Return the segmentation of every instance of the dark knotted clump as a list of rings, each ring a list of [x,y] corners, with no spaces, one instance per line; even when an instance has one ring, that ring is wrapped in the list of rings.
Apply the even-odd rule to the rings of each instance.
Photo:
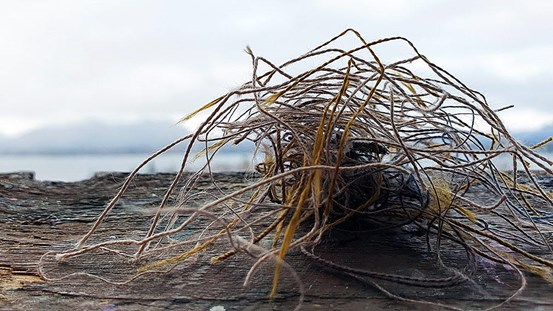
[[[372,219],[377,222],[385,222],[393,216],[402,224],[410,223],[417,218],[428,204],[428,194],[423,192],[418,182],[411,173],[407,173],[390,168],[369,168],[353,171],[345,171],[340,174],[342,182],[341,188],[345,190],[333,201],[334,208],[332,214],[340,215],[347,211],[354,211],[357,215],[367,219]],[[382,158],[389,153],[387,148],[380,144],[368,141],[352,141],[348,147],[340,166],[349,167],[382,162]]]

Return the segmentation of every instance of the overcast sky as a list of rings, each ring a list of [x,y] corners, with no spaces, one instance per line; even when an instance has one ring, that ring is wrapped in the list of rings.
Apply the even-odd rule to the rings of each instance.
[[[493,107],[515,104],[516,108],[501,115],[511,129],[535,128],[553,122],[553,1],[511,1],[507,0],[485,1],[404,0],[372,1],[363,0],[353,1],[144,1],[140,0],[118,1],[90,1],[2,0],[0,6],[0,134],[15,134],[40,126],[94,119],[125,122],[147,118],[176,120],[203,104],[250,79],[250,59],[243,51],[248,44],[257,54],[279,63],[301,54],[349,27],[355,28],[369,40],[398,35],[409,38],[428,58],[458,77],[469,86],[484,93]]]

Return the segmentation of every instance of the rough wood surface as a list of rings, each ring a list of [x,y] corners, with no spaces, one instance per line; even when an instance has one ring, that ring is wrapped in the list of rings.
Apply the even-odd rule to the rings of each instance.
[[[32,173],[0,174],[0,309],[5,310],[186,310],[224,310],[257,310],[291,310],[298,304],[298,287],[291,276],[284,273],[280,284],[278,297],[272,302],[268,300],[273,265],[268,264],[255,274],[253,282],[247,289],[241,285],[254,260],[244,255],[238,255],[218,264],[209,264],[209,257],[187,262],[168,273],[152,275],[135,280],[128,285],[115,286],[87,277],[73,277],[51,282],[43,282],[37,274],[37,264],[41,256],[47,252],[68,249],[89,229],[92,223],[123,182],[126,174],[99,174],[88,180],[72,183],[35,181]],[[392,232],[361,234],[347,234],[335,237],[334,242],[321,245],[316,251],[323,257],[353,267],[414,276],[434,276],[442,273],[438,267],[434,253],[428,251],[424,239],[405,229]],[[388,298],[369,284],[327,271],[299,252],[293,252],[286,259],[298,273],[305,287],[304,310],[429,310],[430,306],[401,302]],[[395,294],[412,299],[422,299],[451,305],[464,309],[481,309],[495,305],[517,290],[519,280],[515,274],[507,268],[481,263],[472,282],[448,288],[423,288],[378,281],[379,284]],[[152,211],[160,202],[163,193],[173,176],[169,174],[140,175],[99,233],[108,238],[114,234],[147,228]],[[52,260],[46,270],[52,276],[83,270],[108,274],[114,280],[125,280],[137,267],[137,263],[113,261],[109,254],[94,254],[59,263]],[[514,310],[553,310],[552,285],[528,275],[529,284],[522,294],[500,308]],[[240,173],[216,174],[218,184],[229,189],[236,189],[244,185],[244,176]],[[445,262],[462,265],[466,261],[464,251],[458,247],[450,247],[442,254]],[[210,181],[206,179],[199,186],[209,189]]]

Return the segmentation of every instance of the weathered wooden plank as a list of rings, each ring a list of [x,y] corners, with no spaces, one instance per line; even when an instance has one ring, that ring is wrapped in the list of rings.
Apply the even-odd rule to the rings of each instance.
[[[91,179],[76,183],[42,182],[34,180],[32,174],[0,174],[0,307],[6,310],[61,309],[122,310],[208,310],[216,306],[222,306],[227,310],[290,310],[298,304],[298,286],[289,273],[283,273],[278,296],[273,303],[267,299],[271,286],[273,266],[269,262],[256,273],[249,288],[243,288],[242,284],[249,268],[256,261],[242,253],[221,263],[209,264],[209,253],[185,262],[169,273],[152,275],[138,279],[124,286],[111,285],[88,277],[73,277],[51,282],[43,282],[37,274],[37,264],[44,253],[70,248],[90,227],[92,223],[123,182],[126,174],[101,174]],[[348,266],[412,276],[438,276],[444,274],[438,267],[434,253],[427,251],[425,239],[406,230],[366,234],[334,233],[316,251],[323,257]],[[287,256],[287,260],[302,279],[305,290],[304,310],[372,310],[385,309],[408,310],[427,310],[428,306],[401,302],[388,298],[369,284],[323,269],[309,258],[296,251]],[[500,302],[516,290],[518,282],[516,274],[503,267],[481,261],[474,281],[448,288],[422,288],[381,281],[377,282],[393,293],[407,298],[428,300],[452,305],[466,309],[485,308]],[[172,174],[140,175],[99,232],[100,236],[108,238],[121,232],[127,234],[148,227],[151,212],[160,201],[164,191],[171,181]],[[99,252],[59,262],[45,256],[45,271],[52,277],[61,276],[74,271],[87,271],[119,280],[127,279],[142,263],[122,260],[114,255]],[[553,309],[552,285],[528,275],[529,285],[522,294],[501,309]],[[216,174],[218,183],[227,189],[237,189],[244,185],[243,174]],[[463,249],[452,245],[441,254],[445,262],[462,265],[466,261]],[[210,190],[210,181],[206,179],[196,186]]]

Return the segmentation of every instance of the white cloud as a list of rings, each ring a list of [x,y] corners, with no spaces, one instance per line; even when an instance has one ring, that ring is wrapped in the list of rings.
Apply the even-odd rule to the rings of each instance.
[[[250,60],[243,50],[249,44],[255,52],[278,64],[300,54],[349,27],[357,28],[368,41],[395,34],[410,38],[424,54],[471,86],[486,93],[492,106],[524,103],[524,109],[540,116],[539,111],[551,105],[548,91],[553,83],[553,38],[549,33],[553,26],[553,2],[547,1],[422,1],[397,0],[393,1],[246,1],[241,2],[213,1],[150,1],[146,0],[108,1],[2,1],[0,8],[0,103],[2,110],[0,133],[23,131],[38,124],[72,122],[89,118],[156,118],[182,116],[250,78]]]
[[[534,110],[526,109],[522,107],[521,108],[513,109],[508,110],[499,114],[500,117],[508,129],[515,131],[531,131],[539,129],[544,126],[553,123],[553,112],[542,112]]]
[[[510,80],[514,82],[522,82],[540,78],[546,75],[553,76],[553,64],[550,60],[553,53],[553,46],[534,46],[510,52],[501,52],[490,54],[480,60],[482,68],[495,74],[500,79]]]

